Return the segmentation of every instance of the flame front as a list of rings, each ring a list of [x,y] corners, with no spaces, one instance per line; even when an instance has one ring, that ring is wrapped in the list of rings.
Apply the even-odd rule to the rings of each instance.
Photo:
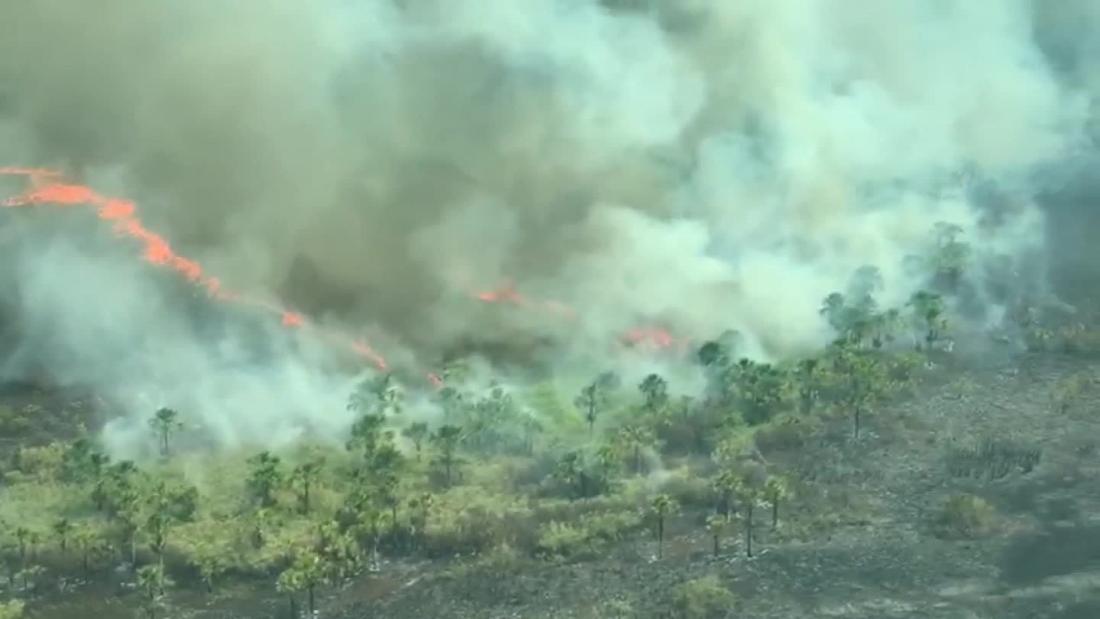
[[[224,288],[220,280],[207,274],[198,262],[178,255],[164,238],[145,227],[137,215],[135,203],[128,200],[103,196],[87,186],[66,182],[60,172],[48,169],[24,167],[0,167],[0,175],[22,176],[29,179],[31,188],[23,194],[0,201],[2,207],[26,207],[48,205],[63,207],[78,206],[94,207],[99,219],[112,224],[114,232],[121,237],[137,241],[142,248],[142,258],[151,264],[168,268],[189,282],[205,289],[210,297],[218,301],[245,305],[277,316],[282,326],[291,329],[309,329],[326,343],[349,350],[384,372],[390,368],[387,360],[364,340],[313,325],[303,314],[263,300],[249,298]],[[504,304],[547,313],[571,320],[578,319],[578,313],[566,304],[552,300],[532,300],[517,291],[513,283],[508,283],[496,289],[472,294],[477,299],[486,303]],[[656,349],[685,348],[687,341],[675,337],[664,329],[652,327],[637,327],[619,336],[620,342],[633,347],[644,345]],[[443,387],[443,380],[436,374],[428,374],[428,380],[437,389]]]
[[[508,282],[496,289],[474,293],[474,297],[486,303],[503,304],[528,309],[536,309],[569,319],[578,319],[577,311],[564,303],[553,300],[542,300],[534,301],[518,292],[512,283]],[[644,347],[660,349],[670,349],[675,347],[681,351],[685,350],[690,344],[688,340],[677,337],[664,328],[648,326],[640,326],[629,330],[619,336],[619,341],[630,347]]]
[[[250,299],[239,294],[225,290],[219,280],[206,274],[198,262],[176,254],[164,238],[146,228],[136,214],[136,205],[131,201],[103,196],[86,186],[64,182],[59,172],[47,169],[20,167],[0,167],[0,174],[29,177],[32,188],[21,195],[0,201],[2,207],[26,207],[43,205],[95,207],[98,219],[112,223],[116,235],[138,241],[143,249],[141,257],[149,263],[170,269],[186,280],[205,289],[211,297],[219,301],[237,303],[268,312],[280,317],[281,324],[288,328],[309,327],[324,340],[332,344],[337,344],[370,362],[380,370],[388,370],[387,361],[362,339],[356,339],[309,323],[304,315],[261,300]]]

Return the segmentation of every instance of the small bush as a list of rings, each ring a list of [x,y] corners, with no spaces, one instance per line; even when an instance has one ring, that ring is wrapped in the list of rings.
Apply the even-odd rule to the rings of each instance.
[[[991,481],[1004,478],[1015,470],[1023,474],[1030,473],[1039,463],[1041,456],[1041,449],[1037,446],[1027,444],[1015,440],[987,438],[975,446],[953,448],[947,453],[946,462],[948,473],[955,477],[986,478]]]
[[[668,476],[660,485],[659,492],[670,495],[678,504],[685,506],[708,507],[714,506],[716,498],[712,483],[706,479],[694,474],[690,470],[684,469],[675,472]]]
[[[1090,378],[1082,372],[1059,380],[1053,387],[1051,393],[1051,405],[1053,412],[1060,414],[1068,414],[1075,408],[1080,401],[1082,396],[1091,383]]]
[[[622,540],[627,536],[640,530],[644,524],[641,514],[636,511],[620,510],[588,513],[569,521],[554,520],[538,528],[538,538],[534,549],[536,556],[574,560],[589,558],[609,544]]]
[[[1074,324],[1058,330],[1056,337],[1057,345],[1062,351],[1068,354],[1085,355],[1094,355],[1100,352],[1100,331],[1087,327],[1082,324]]]
[[[631,603],[625,600],[616,599],[604,602],[598,609],[592,609],[596,612],[593,616],[602,619],[632,619],[638,617],[639,613]]]
[[[936,518],[935,529],[938,536],[950,539],[975,539],[992,533],[996,525],[996,512],[993,506],[983,499],[974,495],[960,494],[951,497],[947,500]]]
[[[670,603],[670,616],[676,619],[718,619],[730,615],[735,602],[735,596],[722,585],[718,578],[714,576],[709,576],[691,580],[677,586],[672,593]]]
[[[440,556],[460,554],[475,554],[483,552],[496,546],[506,544],[518,547],[530,547],[532,543],[527,534],[531,525],[531,512],[521,508],[512,508],[498,511],[481,506],[474,506],[442,518],[437,515],[430,520],[426,531],[425,550],[430,556]]]
[[[777,453],[794,451],[806,447],[819,428],[819,423],[810,418],[786,417],[757,430],[754,436],[754,441],[758,449],[766,456]]]
[[[4,603],[0,603],[0,619],[21,619],[24,615],[25,602],[19,600],[12,600]]]
[[[536,551],[538,555],[547,558],[578,559],[594,554],[594,549],[587,531],[576,525],[554,521],[540,528]]]
[[[16,467],[19,472],[26,476],[42,482],[52,481],[60,478],[64,462],[64,456],[67,449],[65,445],[59,442],[55,442],[45,446],[35,447],[23,447],[16,454]]]
[[[27,415],[19,412],[9,407],[0,406],[0,436],[12,437],[22,435],[30,431],[33,426],[33,416]]]

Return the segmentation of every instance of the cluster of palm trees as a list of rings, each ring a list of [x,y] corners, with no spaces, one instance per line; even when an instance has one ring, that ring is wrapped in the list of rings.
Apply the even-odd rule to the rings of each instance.
[[[718,505],[706,523],[716,551],[736,527],[743,533],[745,553],[751,557],[758,509],[770,509],[771,527],[778,527],[780,505],[793,494],[787,478],[769,467],[749,466],[718,447],[751,440],[753,430],[778,419],[814,415],[829,405],[851,414],[855,439],[871,407],[911,374],[913,358],[886,353],[903,316],[901,310],[878,311],[874,296],[882,281],[875,270],[860,270],[845,296],[836,292],[825,299],[821,312],[838,333],[836,343],[814,357],[771,364],[738,357],[739,336],[731,331],[699,347],[696,357],[707,384],[699,396],[673,395],[666,379],[656,373],[644,376],[631,396],[616,373],[602,372],[581,387],[572,402],[585,434],[541,440],[554,416],[496,383],[480,394],[467,387],[460,363],[444,369],[444,387],[435,395],[443,416],[434,422],[406,418],[404,392],[392,375],[382,374],[364,381],[350,396],[347,408],[356,414],[341,457],[315,451],[284,461],[285,454],[263,451],[248,457],[242,483],[251,547],[273,552],[277,589],[288,597],[292,612],[315,609],[317,589],[378,566],[380,550],[415,553],[427,544],[438,494],[462,483],[471,458],[515,457],[557,461],[548,475],[564,498],[577,500],[615,492],[627,479],[644,477],[658,456],[711,454],[721,465],[711,481]],[[150,617],[157,611],[168,583],[165,558],[176,528],[194,520],[200,497],[195,486],[142,470],[130,461],[113,462],[84,439],[68,445],[61,462],[61,481],[88,488],[88,499],[106,528],[94,529],[61,517],[48,528],[62,552],[79,551],[84,574],[112,546],[135,568],[142,539],[152,559],[134,573]],[[946,327],[943,300],[933,293],[917,292],[908,303],[910,322],[921,329],[928,347],[940,339]],[[211,541],[188,549],[188,556],[208,590],[231,568],[230,551]],[[39,531],[17,526],[9,578],[35,579],[34,549],[42,543]],[[184,426],[179,412],[162,407],[148,420],[165,466],[175,459],[173,439]],[[661,558],[667,519],[679,509],[673,496],[658,493],[648,504]],[[290,518],[309,523],[308,532],[289,547],[274,549],[276,522]],[[409,442],[408,454],[397,445],[400,437]]]

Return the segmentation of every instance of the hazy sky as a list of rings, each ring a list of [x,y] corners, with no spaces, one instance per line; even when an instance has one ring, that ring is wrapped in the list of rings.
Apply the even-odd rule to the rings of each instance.
[[[902,299],[921,283],[905,272],[905,256],[927,251],[932,223],[948,220],[965,228],[979,265],[1009,262],[1041,247],[1047,235],[1067,239],[1094,210],[1095,187],[1084,184],[1096,151],[1100,4],[1088,0],[976,2],[972,0],[667,0],[419,0],[148,3],[135,0],[41,0],[0,4],[0,164],[56,165],[107,193],[133,197],[148,224],[237,288],[278,296],[327,321],[391,336],[425,361],[462,336],[514,329],[566,333],[573,350],[605,350],[607,335],[659,320],[692,339],[739,328],[759,354],[780,354],[816,345],[828,336],[816,308],[860,266],[873,263],[885,274],[887,301]],[[196,407],[237,397],[241,407],[270,409],[263,420],[296,418],[333,379],[289,352],[272,368],[244,370],[231,335],[212,346],[177,300],[180,293],[96,242],[73,242],[75,224],[21,218],[18,236],[6,232],[7,304],[27,337],[21,357],[63,358],[81,380],[94,365],[97,380],[171,394],[164,377],[207,377],[210,347],[232,362]],[[509,279],[534,298],[560,300],[576,309],[582,319],[567,324],[516,313],[488,312],[469,295]],[[300,396],[256,401],[273,372]],[[257,418],[217,414],[228,435],[245,432]],[[124,378],[109,376],[120,351],[129,351],[135,367]],[[1038,194],[1059,209],[1046,230]]]

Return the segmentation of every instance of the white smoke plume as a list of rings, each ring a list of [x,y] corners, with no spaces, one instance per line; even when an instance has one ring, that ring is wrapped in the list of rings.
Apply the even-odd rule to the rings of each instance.
[[[867,0],[528,0],[326,0],[247,3],[40,0],[0,5],[0,164],[56,166],[105,193],[135,198],[147,224],[233,287],[270,294],[328,323],[387,335],[376,346],[399,359],[426,366],[471,341],[509,339],[546,361],[610,354],[616,334],[640,324],[659,323],[696,342],[736,328],[757,356],[772,357],[818,346],[830,336],[817,311],[825,294],[843,288],[855,269],[871,263],[885,276],[884,303],[902,302],[921,282],[906,268],[906,256],[926,252],[935,221],[959,224],[979,263],[1023,269],[1052,233],[1037,202],[1077,182],[1049,171],[1095,154],[1100,13],[1091,2]],[[231,320],[211,334],[215,313],[103,244],[75,247],[74,214],[0,212],[10,336],[17,344],[5,365],[10,376],[38,363],[64,381],[99,383],[138,418],[162,403],[189,410],[223,442],[282,440],[303,429],[335,434],[348,422],[342,404],[352,377],[322,362],[323,354],[272,330],[265,354],[257,355],[247,328]],[[471,296],[505,281],[529,297],[568,304],[576,319],[485,306]],[[957,190],[963,177],[982,191]]]

